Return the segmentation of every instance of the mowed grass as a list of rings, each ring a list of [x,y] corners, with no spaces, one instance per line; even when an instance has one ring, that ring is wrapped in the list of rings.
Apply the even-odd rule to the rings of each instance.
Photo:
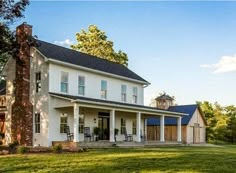
[[[79,153],[49,154],[34,154],[16,155],[0,156],[0,172],[74,172],[94,172],[98,173],[115,172],[185,172],[225,172],[236,172],[236,146],[225,146],[223,147],[171,147],[149,148],[134,148],[126,149],[122,148],[104,149],[89,150],[88,152]]]

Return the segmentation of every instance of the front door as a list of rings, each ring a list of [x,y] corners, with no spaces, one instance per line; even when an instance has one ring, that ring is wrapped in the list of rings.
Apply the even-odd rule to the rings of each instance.
[[[109,140],[109,113],[105,113],[99,112],[98,117],[98,128],[100,129],[99,140]]]

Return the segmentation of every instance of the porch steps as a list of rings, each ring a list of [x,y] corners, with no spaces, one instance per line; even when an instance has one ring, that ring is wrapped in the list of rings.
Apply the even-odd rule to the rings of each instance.
[[[91,148],[110,148],[114,146],[115,146],[115,144],[108,141],[97,141],[95,142],[79,142],[79,147],[84,148],[82,147]]]

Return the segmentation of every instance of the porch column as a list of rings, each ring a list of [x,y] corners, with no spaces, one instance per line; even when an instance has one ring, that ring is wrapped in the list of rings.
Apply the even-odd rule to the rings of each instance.
[[[177,142],[182,142],[182,135],[181,132],[182,134],[181,121],[182,117],[178,117],[177,120]]]
[[[79,107],[78,103],[74,103],[74,142],[79,142]]]
[[[165,131],[164,123],[164,119],[165,119],[164,115],[161,115],[160,120],[160,142],[165,142],[165,132],[164,129]]]
[[[136,142],[141,142],[141,135],[140,137],[141,133],[140,135],[141,129],[141,114],[139,111],[136,115]]]
[[[110,112],[110,142],[115,142],[115,111],[113,108]]]

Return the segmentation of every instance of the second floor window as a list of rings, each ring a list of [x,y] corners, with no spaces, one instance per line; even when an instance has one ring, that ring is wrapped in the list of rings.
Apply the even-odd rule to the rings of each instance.
[[[40,113],[35,113],[35,133],[40,133]]]
[[[133,87],[133,103],[137,104],[137,87]]]
[[[107,97],[107,81],[103,80],[101,82],[101,98],[106,99]]]
[[[66,72],[61,72],[61,92],[68,93],[68,73]]]
[[[126,102],[126,85],[121,85],[121,101]]]
[[[36,84],[36,93],[40,92],[41,90],[41,72],[37,72],[35,75],[35,78],[36,82],[35,80]]]
[[[78,86],[79,84],[79,95],[80,95],[84,96],[85,94],[85,77],[83,76],[79,76],[78,82],[79,82]]]

